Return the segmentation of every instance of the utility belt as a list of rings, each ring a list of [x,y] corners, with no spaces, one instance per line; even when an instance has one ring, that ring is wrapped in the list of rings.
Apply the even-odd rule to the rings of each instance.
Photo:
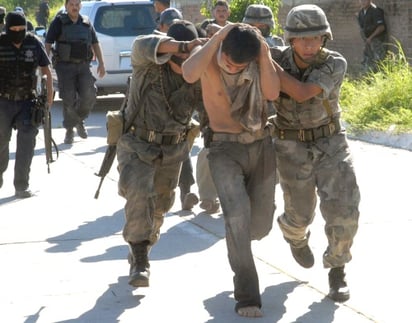
[[[180,133],[162,133],[151,130],[141,128],[137,128],[132,126],[129,131],[133,135],[142,139],[150,143],[156,143],[162,145],[173,145],[178,144],[186,140],[187,135],[187,131]]]
[[[256,141],[261,140],[271,135],[271,125],[268,125],[263,129],[253,132],[231,133],[213,132],[211,135],[211,141],[222,141],[237,142],[243,144],[250,144]]]
[[[316,128],[304,129],[280,129],[275,126],[275,135],[278,139],[285,140],[293,140],[303,142],[313,142],[321,138],[329,137],[340,132],[341,128],[339,119],[334,119],[333,121],[326,125],[321,126]]]
[[[58,58],[56,59],[56,63],[77,64],[85,63],[89,64],[90,62],[90,60],[82,59],[72,59],[72,58],[68,60],[62,60]]]
[[[29,100],[34,99],[34,95],[32,93],[28,94],[21,94],[17,93],[13,94],[5,93],[0,93],[0,98],[1,98],[12,101],[18,101]]]

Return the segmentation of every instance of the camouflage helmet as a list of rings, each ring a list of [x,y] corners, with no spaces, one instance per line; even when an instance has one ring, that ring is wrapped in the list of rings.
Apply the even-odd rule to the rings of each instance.
[[[260,23],[268,25],[271,29],[273,29],[275,25],[275,21],[274,20],[272,11],[268,6],[257,4],[252,4],[247,7],[247,8],[245,12],[245,15],[242,22],[244,23],[251,24]]]
[[[284,29],[284,36],[285,40],[289,42],[291,38],[300,37],[306,37],[321,36],[325,35],[328,39],[332,40],[333,39],[331,30],[330,25],[324,12],[321,8],[316,5],[306,4],[297,6],[291,9],[286,18],[286,26]]]

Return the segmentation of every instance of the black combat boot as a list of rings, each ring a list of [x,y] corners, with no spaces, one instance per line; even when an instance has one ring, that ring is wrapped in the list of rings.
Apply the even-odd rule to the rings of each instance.
[[[67,127],[65,136],[64,140],[64,144],[73,144],[74,138],[74,133],[73,128],[68,128]]]
[[[311,268],[314,264],[314,257],[312,252],[309,246],[307,245],[305,246],[300,248],[296,248],[291,245],[290,247],[291,249],[292,254],[294,258],[298,264],[305,268]]]
[[[350,294],[345,277],[344,266],[341,267],[331,268],[329,272],[329,284],[330,288],[328,296],[333,300],[337,302],[345,302],[350,298]]]
[[[135,287],[149,287],[149,282],[150,270],[149,272],[150,265],[148,259],[149,245],[149,241],[144,241],[139,243],[130,243],[129,246],[130,250],[129,255],[130,270],[129,275],[129,284]]]
[[[76,125],[76,127],[77,133],[80,137],[84,139],[88,138],[88,133],[84,125],[84,122],[82,121],[80,122]]]

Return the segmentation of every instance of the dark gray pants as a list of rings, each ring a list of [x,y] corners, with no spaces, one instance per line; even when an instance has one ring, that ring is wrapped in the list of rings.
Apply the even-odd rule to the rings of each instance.
[[[31,164],[32,162],[38,129],[31,124],[31,107],[33,106],[33,102],[29,100],[21,101],[11,101],[0,98],[0,177],[5,172],[8,166],[9,158],[9,144],[13,127],[15,127],[17,131],[17,139],[15,159],[14,178],[14,185],[16,190],[24,190],[28,188],[29,184],[29,176]]]
[[[72,128],[87,118],[93,108],[96,101],[96,94],[95,79],[91,73],[89,63],[78,63],[80,64],[59,62],[56,67],[56,71],[58,78],[59,95],[63,102],[63,127],[67,129]]]
[[[219,197],[224,215],[229,262],[234,273],[234,296],[237,301],[236,309],[248,306],[261,306],[261,301],[258,277],[251,249],[251,240],[260,239],[266,236],[272,228],[275,206],[274,202],[275,184],[275,169],[276,165],[272,141],[269,136],[261,140],[248,144],[243,144],[236,142],[212,142],[209,152],[210,169]]]

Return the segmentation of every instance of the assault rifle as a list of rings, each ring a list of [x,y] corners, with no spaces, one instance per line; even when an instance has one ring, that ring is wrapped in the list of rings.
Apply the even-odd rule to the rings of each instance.
[[[95,193],[94,198],[97,199],[99,195],[102,184],[105,177],[108,173],[109,172],[114,161],[114,159],[116,155],[116,145],[108,145],[107,149],[106,150],[104,158],[99,171],[98,173],[95,173],[95,175],[101,178],[99,183],[98,188]]]
[[[110,170],[114,161],[116,154],[117,144],[109,143],[106,150],[99,172],[94,174],[101,178],[97,189],[94,196],[96,200],[99,196],[100,190],[103,183],[105,177]],[[120,108],[119,113],[123,113],[127,106],[129,91],[130,86],[131,76],[129,76],[127,82],[127,87],[125,95]],[[123,123],[123,133],[127,129]]]
[[[47,86],[46,84],[47,80],[46,76],[42,76],[40,81],[40,85],[39,92],[37,96],[35,109],[38,115],[37,119],[41,122],[39,123],[43,126],[45,149],[46,160],[47,166],[47,170],[50,174],[50,163],[56,161],[59,155],[59,151],[57,146],[55,142],[52,137],[52,132],[51,117],[50,108],[48,104],[47,97]],[[56,153],[56,159],[53,158],[53,146]]]

